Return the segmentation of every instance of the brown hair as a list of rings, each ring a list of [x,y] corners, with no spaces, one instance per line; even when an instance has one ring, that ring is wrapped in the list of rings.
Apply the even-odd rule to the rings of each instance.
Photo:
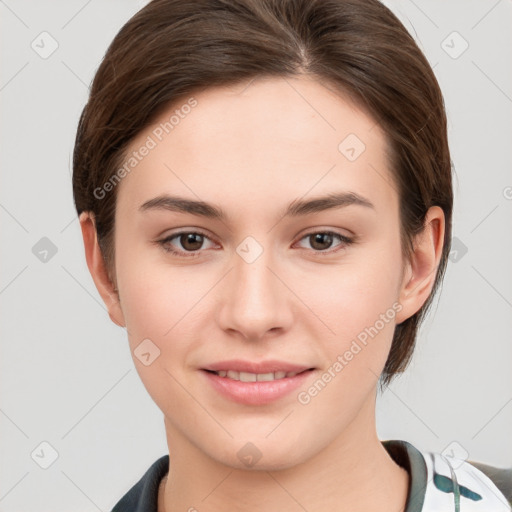
[[[403,255],[409,257],[414,235],[422,230],[428,208],[436,204],[443,209],[446,221],[443,252],[432,292],[420,311],[396,326],[390,352],[381,377],[381,386],[388,385],[394,375],[406,369],[412,355],[418,328],[438,289],[445,271],[450,245],[453,196],[445,110],[441,91],[429,63],[403,25],[389,9],[375,0],[153,0],[123,26],[110,45],[92,83],[89,99],[79,120],[73,159],[73,192],[77,212],[90,211],[94,214],[98,238],[109,275],[114,276],[114,227],[116,200],[116,186],[101,198],[98,192],[121,165],[130,142],[164,110],[182,98],[210,87],[239,83],[257,77],[309,75],[349,95],[378,122],[386,134],[390,149],[390,165],[399,197]]]

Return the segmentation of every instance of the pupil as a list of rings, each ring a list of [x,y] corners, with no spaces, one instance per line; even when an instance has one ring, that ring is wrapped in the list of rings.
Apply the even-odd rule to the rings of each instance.
[[[202,235],[198,234],[191,233],[183,235],[182,236],[182,244],[184,248],[191,250],[195,250],[200,248],[202,244]],[[189,246],[187,247],[188,244],[192,244],[192,247]],[[185,243],[183,243],[183,238],[185,238]]]
[[[327,233],[318,233],[313,235],[313,241],[312,246],[317,249],[324,249],[328,248],[332,242],[332,235],[331,235]],[[327,243],[327,247],[326,246],[322,246],[322,243],[325,244]],[[317,243],[319,243],[320,247],[316,247]]]

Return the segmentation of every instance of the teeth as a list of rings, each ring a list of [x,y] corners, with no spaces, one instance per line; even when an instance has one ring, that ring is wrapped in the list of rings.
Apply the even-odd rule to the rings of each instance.
[[[257,378],[257,374],[246,372],[240,372],[239,375],[239,380],[243,382],[256,382]]]
[[[243,382],[270,381],[293,377],[300,372],[289,372],[279,371],[272,373],[257,374],[248,372],[239,372],[231,370],[227,371],[223,370],[214,372],[221,377],[225,377]]]
[[[257,377],[257,381],[270,381],[275,380],[276,377],[275,377],[274,373],[266,373],[264,374],[258,374]]]

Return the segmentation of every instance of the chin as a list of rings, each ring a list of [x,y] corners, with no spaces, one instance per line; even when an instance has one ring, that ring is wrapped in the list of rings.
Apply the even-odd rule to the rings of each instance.
[[[210,455],[218,462],[232,468],[240,470],[257,471],[272,471],[285,470],[293,467],[306,461],[311,457],[315,455],[314,448],[310,443],[299,442],[295,442],[291,437],[287,438],[287,442],[277,437],[273,440],[266,439],[262,437],[249,442],[246,436],[243,441],[237,441],[231,440],[222,453],[211,453]],[[306,451],[303,446],[309,446]]]

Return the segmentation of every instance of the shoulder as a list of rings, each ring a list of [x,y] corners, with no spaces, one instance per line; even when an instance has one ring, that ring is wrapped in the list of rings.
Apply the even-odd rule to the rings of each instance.
[[[455,504],[457,510],[472,512],[512,512],[512,468],[499,468],[479,462],[466,460],[461,458],[445,456],[439,453],[429,452],[423,452],[428,474],[428,483],[425,496],[426,510],[436,510],[439,505]]]
[[[419,449],[409,442],[402,440],[387,440],[382,443],[396,463],[405,468],[410,473],[410,481],[406,512],[433,512],[446,511],[469,512],[512,512],[512,468],[500,468],[480,462],[457,457],[452,450],[450,455]]]
[[[511,505],[512,503],[512,467],[508,468],[499,468],[476,461],[466,461],[471,465],[481,472],[485,474],[503,494]]]
[[[129,490],[114,507],[111,512],[157,512],[158,500],[158,491],[160,483],[162,479],[168,471],[169,463],[169,455],[164,455],[155,461],[144,474]]]

